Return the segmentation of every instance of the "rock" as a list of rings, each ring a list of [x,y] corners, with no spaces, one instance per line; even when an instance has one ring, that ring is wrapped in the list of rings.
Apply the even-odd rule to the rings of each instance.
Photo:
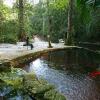
[[[0,72],[5,71],[3,72],[10,71],[11,71],[10,63],[7,61],[0,61]]]
[[[26,95],[32,97],[30,98],[34,98],[36,100],[66,100],[63,95],[62,95],[56,91],[54,90],[54,86],[53,86],[49,84],[45,80],[41,79],[39,80],[34,73],[35,72],[31,73],[28,73],[19,68],[11,68],[11,71],[6,73],[4,72],[0,73],[0,80],[2,84],[0,84],[0,87],[5,86],[5,87],[7,86],[11,88],[11,89],[7,95],[5,96],[10,97],[12,96],[10,95],[16,96],[18,92]]]
[[[24,84],[26,89],[27,87],[27,92],[32,95],[34,95],[32,96],[36,98],[36,100],[66,100],[65,97],[56,91],[55,91],[53,86],[49,84],[45,81],[42,80],[44,79],[38,80],[37,77],[33,74],[26,74],[24,77]]]
[[[24,84],[27,89],[31,88],[29,89],[31,89],[31,93],[35,94],[44,93],[44,92],[49,90],[53,88],[54,87],[50,85],[43,81],[38,80],[36,76],[36,75],[29,73],[31,74],[25,74],[24,77]]]
[[[47,92],[44,94],[44,98],[47,100],[66,100],[66,98],[62,95],[53,89],[51,89],[51,90]]]

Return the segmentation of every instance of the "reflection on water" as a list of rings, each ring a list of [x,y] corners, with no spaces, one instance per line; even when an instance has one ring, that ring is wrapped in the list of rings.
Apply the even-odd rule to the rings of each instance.
[[[69,50],[67,51],[51,52],[34,61],[24,68],[26,71],[30,72],[34,71],[39,78],[41,78],[41,77],[45,79],[50,83],[54,85],[57,89],[58,90],[68,98],[68,100],[100,100],[100,96],[98,87],[97,87],[96,83],[92,78],[88,76],[91,71],[95,70],[95,68],[99,66],[98,58],[95,54],[94,57],[91,53],[80,51],[82,52],[77,52]],[[96,61],[94,60],[95,58],[96,60]]]

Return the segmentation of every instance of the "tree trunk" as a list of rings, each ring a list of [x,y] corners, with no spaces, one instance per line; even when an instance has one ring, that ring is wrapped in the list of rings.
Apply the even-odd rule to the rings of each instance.
[[[49,10],[49,0],[47,0],[47,6],[48,18],[48,48],[52,48],[51,42],[51,38],[52,26],[51,27],[52,21]]]
[[[19,2],[19,11],[18,15],[19,23],[19,30],[18,37],[19,41],[25,41],[26,36],[24,28],[24,1],[23,0],[19,0],[18,4]]]
[[[65,38],[65,44],[68,45],[72,45],[73,43],[73,29],[74,31],[73,27],[74,29],[73,24],[73,2],[75,1],[71,0],[69,2],[68,16],[68,22],[67,35],[65,35],[66,37],[65,36],[66,40]]]
[[[3,25],[4,18],[2,10],[0,8],[0,36],[2,36],[3,31],[3,27],[2,29]],[[3,7],[3,0],[0,0],[0,7]]]

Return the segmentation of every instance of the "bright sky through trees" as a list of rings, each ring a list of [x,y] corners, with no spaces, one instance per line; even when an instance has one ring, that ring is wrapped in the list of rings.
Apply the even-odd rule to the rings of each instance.
[[[14,2],[16,1],[14,0],[4,0],[4,4],[9,5],[7,6],[12,7]],[[36,4],[40,1],[38,0],[29,0],[29,2],[31,1],[35,2],[33,3]]]
[[[14,2],[14,0],[4,0],[4,4],[8,5],[8,6],[12,7],[12,6]]]

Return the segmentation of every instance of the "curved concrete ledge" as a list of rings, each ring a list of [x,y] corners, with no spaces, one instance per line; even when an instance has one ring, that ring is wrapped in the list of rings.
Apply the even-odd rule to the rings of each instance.
[[[70,49],[83,49],[90,52],[96,53],[98,53],[94,51],[86,48],[75,46],[65,46],[67,47],[53,48],[47,48],[40,50],[35,51],[33,50],[26,53],[22,55],[20,55],[10,60],[6,61],[4,61],[1,65],[9,67],[14,66],[14,67],[18,67],[23,64],[28,63],[43,55],[43,54],[47,54],[45,53],[56,51]]]
[[[28,53],[24,55],[22,55],[11,60],[10,61],[10,66],[13,66],[18,67],[21,63],[21,65],[27,63],[28,63],[38,58],[44,54],[55,51],[58,51],[68,49],[79,48],[75,46],[76,47],[70,47],[56,48],[49,48],[41,50],[40,50],[33,52]]]

